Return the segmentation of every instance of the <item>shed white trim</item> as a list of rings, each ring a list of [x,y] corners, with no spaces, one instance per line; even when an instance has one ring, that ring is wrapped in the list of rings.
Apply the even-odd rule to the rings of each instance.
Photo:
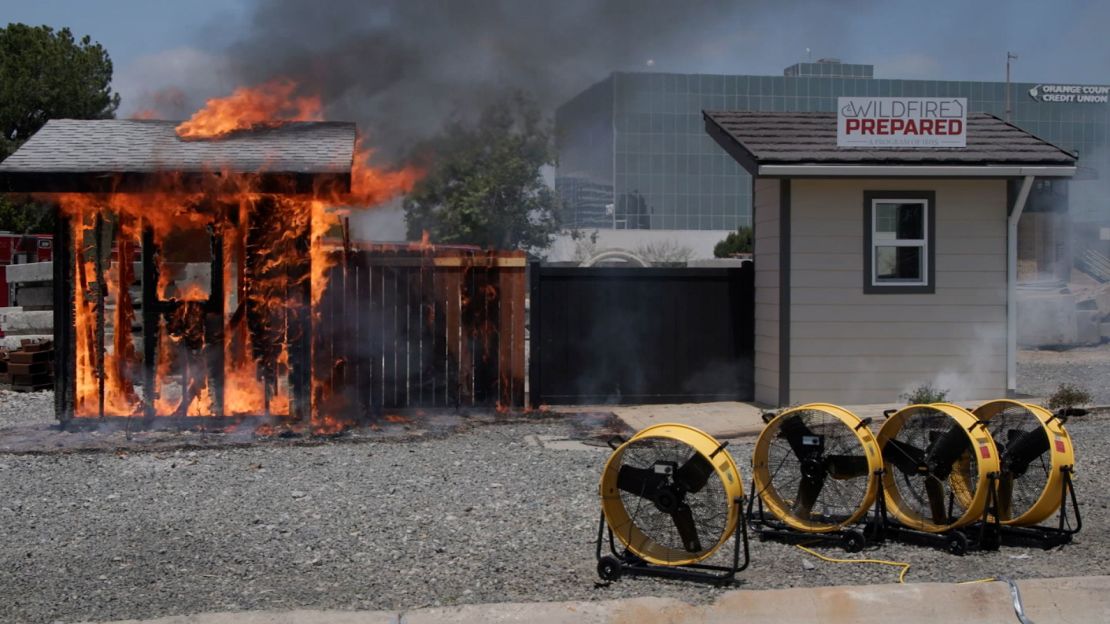
[[[975,177],[982,178],[1001,177],[1073,177],[1076,173],[1076,166],[981,166],[939,165],[935,166],[889,165],[812,165],[759,165],[757,175],[762,176],[789,177],[902,177],[906,178],[919,177]]]
[[[1016,393],[1017,385],[1016,377],[1017,329],[1016,296],[1018,248],[1017,250],[1018,225],[1035,178],[1031,175],[1027,175],[1023,179],[1019,192],[1014,204],[1010,209],[1007,222],[1007,363],[1007,391]]]

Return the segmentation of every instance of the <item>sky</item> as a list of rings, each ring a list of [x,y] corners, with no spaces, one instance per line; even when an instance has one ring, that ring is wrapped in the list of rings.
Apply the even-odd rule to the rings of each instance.
[[[895,1],[877,2],[848,0],[731,3],[728,9],[697,0],[655,3],[665,11],[687,5],[693,18],[667,35],[615,28],[637,4],[596,0],[581,0],[577,8],[603,6],[610,25],[599,24],[591,17],[580,19],[558,36],[581,40],[585,52],[550,64],[560,69],[560,88],[543,92],[557,98],[572,94],[614,70],[665,71],[780,75],[784,67],[807,58],[836,57],[851,62],[874,64],[876,77],[963,80],[1003,80],[1006,51],[1015,51],[1014,81],[1110,84],[1110,2]],[[123,97],[122,117],[148,106],[160,91],[173,86],[185,91],[184,107],[227,92],[246,79],[261,78],[268,56],[287,60],[290,48],[309,55],[315,50],[337,53],[325,43],[298,42],[299,19],[309,21],[306,38],[328,39],[328,28],[341,29],[347,38],[359,37],[359,26],[343,23],[394,19],[361,7],[371,3],[282,0],[0,0],[0,24],[13,21],[71,28],[77,36],[87,34],[106,47],[115,64],[114,87]],[[487,24],[461,26],[488,37],[511,36],[514,26]],[[505,75],[512,58],[483,61],[498,75]],[[387,24],[366,25],[366,38],[389,31]],[[359,61],[373,71],[374,59],[361,47]],[[370,98],[380,86],[377,82],[368,94],[339,96]],[[609,47],[597,45],[597,40],[612,37]],[[544,66],[542,61],[527,67],[533,73]],[[562,3],[536,2],[534,6],[558,6]],[[251,60],[241,64],[239,54]]]

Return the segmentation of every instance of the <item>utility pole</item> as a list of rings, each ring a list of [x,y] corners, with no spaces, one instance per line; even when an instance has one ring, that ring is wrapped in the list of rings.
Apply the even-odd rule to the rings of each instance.
[[[1005,118],[1007,122],[1011,122],[1012,112],[1012,97],[1010,81],[1011,83],[1011,61],[1019,59],[1017,54],[1007,51],[1006,64],[1006,103]]]

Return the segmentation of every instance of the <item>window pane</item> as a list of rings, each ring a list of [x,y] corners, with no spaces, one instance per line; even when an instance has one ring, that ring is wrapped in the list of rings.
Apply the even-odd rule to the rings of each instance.
[[[897,213],[898,206],[894,204],[878,204],[876,207],[876,215],[875,222],[876,234],[875,238],[878,240],[892,240],[896,238],[897,226]]]
[[[922,260],[923,248],[915,246],[908,247],[878,246],[875,250],[876,274],[878,282],[923,282],[922,271]]]
[[[924,212],[922,204],[915,203],[913,204],[903,204],[899,205],[897,238],[904,240],[915,240],[924,238]]]
[[[878,203],[875,208],[875,240],[924,240],[924,205],[919,203]]]

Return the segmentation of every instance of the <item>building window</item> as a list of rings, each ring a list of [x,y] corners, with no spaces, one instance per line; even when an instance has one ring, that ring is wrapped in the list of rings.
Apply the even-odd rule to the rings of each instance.
[[[935,193],[919,191],[868,191],[864,193],[865,235],[864,292],[871,294],[933,293],[935,289],[934,274]]]

